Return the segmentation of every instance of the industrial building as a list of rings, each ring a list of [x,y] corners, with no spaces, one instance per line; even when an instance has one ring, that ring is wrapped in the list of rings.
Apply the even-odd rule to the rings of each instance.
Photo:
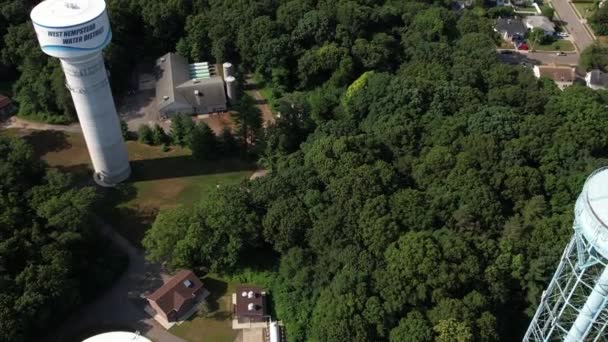
[[[112,186],[125,180],[130,176],[131,171],[126,148],[122,135],[115,105],[112,95],[101,50],[111,42],[112,32],[104,0],[91,1],[87,0],[46,0],[37,5],[31,12],[31,19],[42,50],[46,54],[60,59],[66,80],[65,84],[71,94],[94,169],[94,181],[103,186]]]
[[[216,66],[206,62],[190,64],[184,57],[174,53],[168,53],[157,60],[155,71],[156,75],[156,94],[157,108],[162,116],[167,117],[178,113],[191,114],[204,114],[225,111],[227,107],[227,101],[226,90],[223,77],[216,71]],[[225,63],[231,72],[232,65]]]

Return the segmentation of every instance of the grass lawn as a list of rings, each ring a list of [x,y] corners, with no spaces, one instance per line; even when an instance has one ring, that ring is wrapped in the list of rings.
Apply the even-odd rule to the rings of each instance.
[[[595,10],[596,7],[594,3],[582,3],[578,2],[580,3],[573,3],[577,10],[583,17],[583,18],[587,18],[591,16]]]
[[[199,313],[193,316],[181,325],[176,325],[170,329],[171,333],[188,341],[193,342],[205,342],[209,341],[216,342],[232,342],[236,339],[237,331],[231,329],[232,301],[231,296],[238,284],[234,282],[227,282],[219,278],[213,277],[207,277],[202,280],[205,287],[210,291],[210,295],[207,300],[209,309],[209,313]]]
[[[561,51],[568,52],[575,51],[574,45],[568,40],[562,39],[560,39],[550,44],[544,45],[540,45],[540,44],[535,46],[535,50],[540,51]]]
[[[218,186],[237,183],[249,177],[255,169],[254,165],[236,159],[202,162],[192,159],[188,150],[173,146],[169,152],[162,152],[160,147],[148,146],[130,140],[127,145],[132,168],[132,175],[129,181],[121,185],[116,189],[106,189],[112,202],[108,206],[105,217],[122,234],[132,242],[138,245],[160,209],[182,205],[192,205],[197,203],[202,193]],[[23,131],[7,130],[4,134],[24,136],[33,146],[36,154],[52,166],[73,173],[84,182],[91,182],[91,163],[82,134],[48,131]]]

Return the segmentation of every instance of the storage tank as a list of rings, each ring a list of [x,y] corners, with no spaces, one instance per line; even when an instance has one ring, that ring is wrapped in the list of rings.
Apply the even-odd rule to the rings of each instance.
[[[237,93],[236,80],[233,76],[229,76],[225,78],[226,86],[226,91],[229,102],[234,105],[236,103],[237,99]]]
[[[223,74],[225,79],[230,76],[234,76],[233,71],[233,66],[231,63],[227,62],[223,64]]]
[[[104,186],[112,186],[127,179],[131,172],[125,144],[123,138],[102,55],[102,49],[110,43],[112,34],[104,0],[46,0],[37,5],[31,12],[31,18],[42,50],[46,54],[60,59],[66,80],[66,86],[70,91],[95,172],[94,177],[97,183]]]

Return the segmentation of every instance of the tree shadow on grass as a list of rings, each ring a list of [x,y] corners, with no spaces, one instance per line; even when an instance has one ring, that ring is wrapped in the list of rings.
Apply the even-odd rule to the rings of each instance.
[[[41,157],[51,152],[56,152],[64,150],[70,148],[72,145],[69,143],[67,137],[69,136],[64,132],[56,131],[52,131],[34,131],[24,137],[25,140],[33,147],[34,151],[37,156]]]
[[[225,281],[223,281],[208,277],[207,277],[202,280],[204,287],[208,290],[210,294],[206,299],[208,307],[210,313],[214,312],[220,309],[220,305],[219,300],[227,293],[228,285]]]
[[[172,157],[131,161],[132,175],[129,181],[134,182],[197,176],[252,170],[253,165],[236,159],[229,159],[209,161],[199,161],[190,156],[179,156]]]

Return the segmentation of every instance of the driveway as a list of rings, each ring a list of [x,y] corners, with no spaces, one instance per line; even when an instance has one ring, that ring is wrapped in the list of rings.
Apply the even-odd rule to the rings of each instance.
[[[552,3],[559,17],[566,25],[567,29],[574,39],[573,40],[580,52],[583,50],[594,43],[594,39],[576,14],[568,0],[552,0]]]
[[[118,109],[119,116],[126,121],[130,131],[136,132],[141,125],[160,122],[160,115],[156,107],[155,94],[155,90],[143,90],[131,95],[127,95],[121,99]]]
[[[142,252],[134,247],[124,238],[104,223],[99,223],[101,233],[111,239],[129,258],[128,268],[119,280],[104,294],[94,301],[83,307],[66,319],[51,336],[47,338],[46,342],[65,342],[74,341],[74,335],[82,332],[104,327],[120,327],[134,331],[138,330],[144,335],[156,342],[185,342],[184,340],[173,335],[162,328],[145,310],[147,303],[142,295],[161,286],[168,275],[162,273],[158,265],[147,262]]]

